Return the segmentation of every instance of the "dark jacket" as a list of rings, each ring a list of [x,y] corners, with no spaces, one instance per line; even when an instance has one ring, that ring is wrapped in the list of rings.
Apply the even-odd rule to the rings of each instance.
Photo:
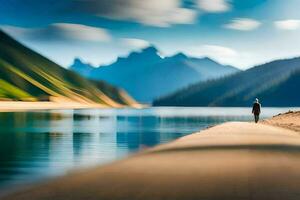
[[[261,111],[261,107],[260,103],[255,102],[253,105],[252,113],[255,115],[259,115]]]

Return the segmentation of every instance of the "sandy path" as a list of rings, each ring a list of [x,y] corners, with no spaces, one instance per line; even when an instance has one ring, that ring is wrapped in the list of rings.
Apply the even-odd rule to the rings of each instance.
[[[58,199],[90,199],[105,200],[109,199],[126,200],[158,200],[162,199],[167,200],[181,199],[186,200],[199,199],[212,200],[217,199],[244,200],[248,199],[254,200],[258,199],[263,200],[269,199],[276,200],[300,200],[300,137],[298,133],[280,128],[259,124],[240,122],[232,122],[220,125],[195,134],[187,136],[168,144],[160,146],[116,163],[63,177],[9,196],[3,199]]]

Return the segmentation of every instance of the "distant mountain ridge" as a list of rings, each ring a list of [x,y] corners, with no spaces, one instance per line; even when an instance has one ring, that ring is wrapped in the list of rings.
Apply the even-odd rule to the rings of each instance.
[[[228,75],[239,71],[238,69],[231,66],[224,66],[208,58],[195,58],[189,57],[181,53],[165,58],[161,57],[159,52],[153,45],[138,52],[133,52],[128,55],[128,57],[119,58],[112,64],[95,68],[91,68],[90,65],[82,63],[80,67],[76,59],[70,69],[90,79],[97,80],[101,79],[124,89],[132,96],[136,99],[141,102],[151,103],[154,99],[167,94],[194,83]]]
[[[78,73],[83,76],[88,76],[94,68],[92,65],[84,63],[78,58],[75,58],[73,63],[72,66],[72,71],[76,71]]]
[[[300,93],[298,92],[300,84],[300,58],[293,58],[291,59],[277,60],[272,62],[257,66],[247,70],[222,78],[192,85],[189,87],[178,91],[174,93],[156,100],[153,104],[155,106],[251,106],[253,99],[257,97],[262,101],[263,106],[300,106]]]
[[[0,99],[24,101],[37,101],[41,100],[48,101],[53,97],[87,103],[99,103],[107,106],[118,107],[122,105],[132,105],[137,103],[123,91],[116,88],[102,81],[93,82],[86,79],[77,74],[62,67],[26,47],[9,36],[0,30]]]

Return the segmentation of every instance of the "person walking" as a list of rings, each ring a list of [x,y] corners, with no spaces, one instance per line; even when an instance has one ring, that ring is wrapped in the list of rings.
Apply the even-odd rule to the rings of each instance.
[[[259,102],[258,98],[256,98],[253,104],[252,112],[254,115],[254,119],[256,124],[259,120],[259,116],[261,112],[261,104]]]

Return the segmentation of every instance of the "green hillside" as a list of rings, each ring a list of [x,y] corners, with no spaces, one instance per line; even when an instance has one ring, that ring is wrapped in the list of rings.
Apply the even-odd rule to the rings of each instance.
[[[299,85],[300,58],[291,58],[293,59],[278,60],[255,67],[220,79],[212,80],[203,83],[199,83],[157,100],[154,103],[155,106],[251,106],[254,98],[258,97],[262,102],[264,106],[300,106],[300,94],[296,92]]]
[[[71,71],[68,70],[58,65],[46,58],[24,46],[0,30],[0,99],[7,99],[25,101],[29,101],[48,100],[52,97],[61,97],[70,99],[76,101],[90,103],[98,103],[110,106],[128,105],[135,104],[134,100],[128,96],[125,92],[118,89],[103,82],[92,82]]]

